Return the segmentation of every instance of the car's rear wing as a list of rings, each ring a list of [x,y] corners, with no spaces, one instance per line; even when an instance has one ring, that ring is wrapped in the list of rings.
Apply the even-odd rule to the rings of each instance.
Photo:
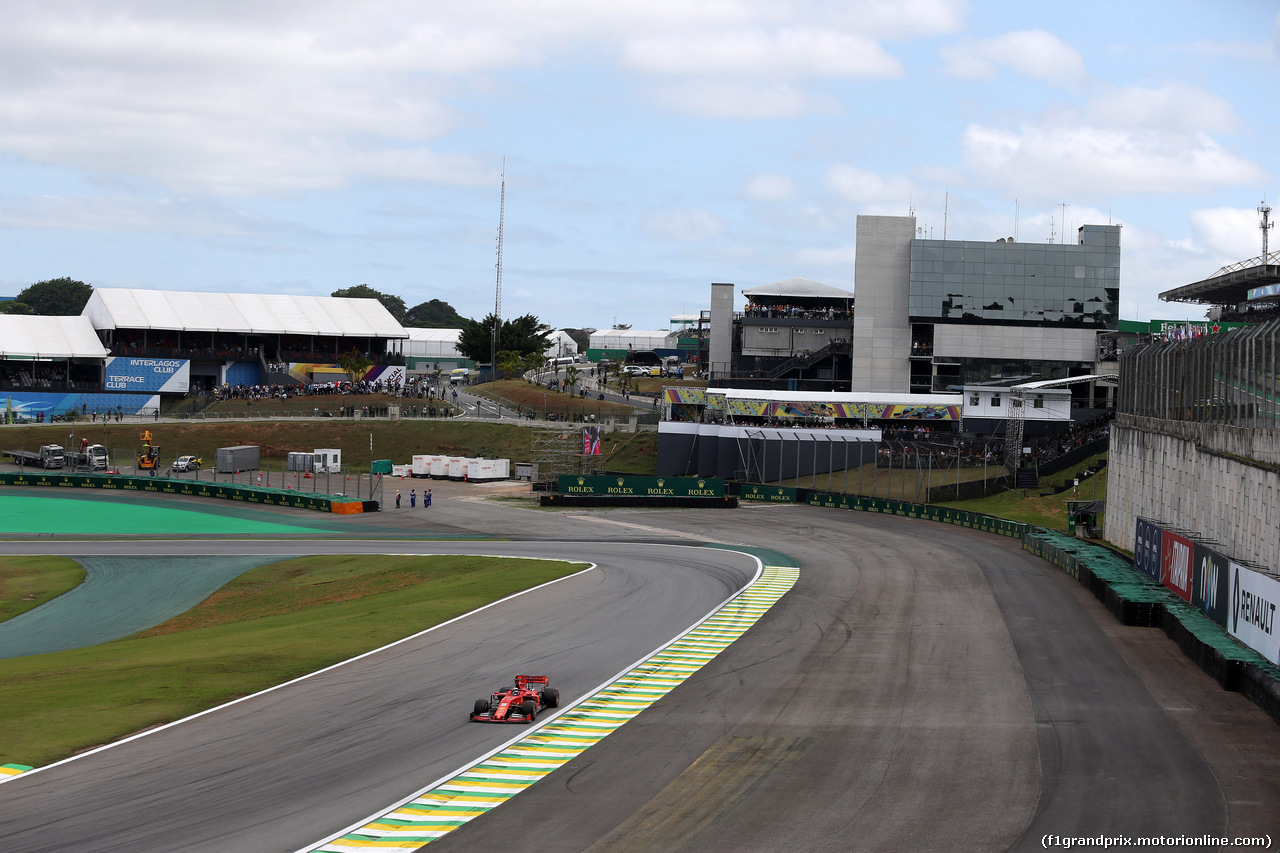
[[[531,685],[542,685],[544,686],[549,684],[549,676],[519,675],[515,679],[516,685],[522,689],[526,689]]]

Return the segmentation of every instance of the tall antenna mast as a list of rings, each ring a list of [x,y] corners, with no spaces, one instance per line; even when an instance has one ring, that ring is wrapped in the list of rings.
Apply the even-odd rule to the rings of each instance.
[[[1272,208],[1263,201],[1257,210],[1261,215],[1262,245],[1262,262],[1264,266],[1267,265],[1269,230],[1275,226],[1269,219]]]
[[[505,210],[505,157],[504,155],[501,175],[500,214],[497,239],[496,288],[494,322],[491,334],[491,375],[496,379],[497,367],[496,363],[498,342],[502,323],[502,279],[503,237]]]

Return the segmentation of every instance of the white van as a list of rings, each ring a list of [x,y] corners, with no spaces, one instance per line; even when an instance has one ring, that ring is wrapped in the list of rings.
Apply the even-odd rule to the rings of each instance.
[[[456,368],[451,371],[449,379],[451,384],[456,384],[468,382],[470,372],[468,368]]]

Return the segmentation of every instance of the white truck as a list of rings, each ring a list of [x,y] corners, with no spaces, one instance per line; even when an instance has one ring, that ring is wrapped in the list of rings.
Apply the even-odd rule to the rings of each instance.
[[[47,469],[62,469],[65,464],[65,455],[64,450],[59,444],[43,445],[38,451],[10,450],[3,451],[3,455],[12,457],[18,466],[37,466]]]

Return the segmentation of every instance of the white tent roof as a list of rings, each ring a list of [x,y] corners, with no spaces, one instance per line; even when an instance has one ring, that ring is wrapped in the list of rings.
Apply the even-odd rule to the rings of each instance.
[[[404,338],[408,334],[378,300],[288,295],[271,295],[95,288],[83,312],[95,329],[122,328],[258,334],[305,334],[359,337]]]
[[[99,340],[91,323],[83,316],[56,316],[0,315],[0,359],[21,358],[104,358],[110,353]]]
[[[630,346],[641,351],[657,348],[674,348],[675,335],[667,330],[626,330],[608,329],[591,333],[589,343],[591,348],[608,349],[624,349]]]
[[[854,295],[852,292],[807,279],[798,277],[742,290],[741,294],[749,299],[757,296],[778,297],[790,297],[851,299]]]

